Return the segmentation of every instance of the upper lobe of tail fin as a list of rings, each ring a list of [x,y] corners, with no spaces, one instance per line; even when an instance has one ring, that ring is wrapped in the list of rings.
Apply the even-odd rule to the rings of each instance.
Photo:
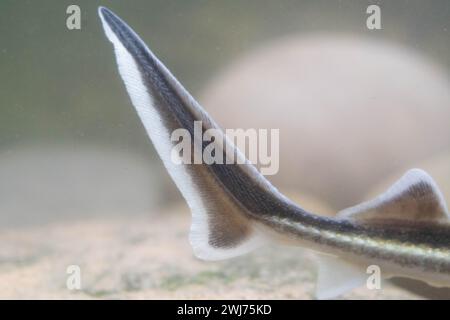
[[[216,260],[235,256],[249,251],[263,244],[266,238],[262,234],[260,221],[276,212],[285,212],[287,206],[293,206],[247,161],[243,164],[175,164],[171,158],[171,151],[174,145],[171,139],[171,134],[175,129],[184,128],[194,137],[194,121],[202,121],[202,133],[211,128],[219,128],[215,123],[129,26],[108,9],[101,7],[99,13],[106,35],[113,44],[119,71],[134,106],[143,124],[166,168],[187,202],[192,212],[192,224],[190,240],[196,255],[203,259]],[[222,132],[225,143],[220,151],[227,157],[230,151],[240,157],[244,156],[227,139]],[[202,144],[201,153],[206,145]]]

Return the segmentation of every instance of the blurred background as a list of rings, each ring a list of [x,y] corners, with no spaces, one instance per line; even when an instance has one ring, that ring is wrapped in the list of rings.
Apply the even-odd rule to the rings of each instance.
[[[310,0],[248,1],[165,0],[139,1],[22,1],[2,0],[0,6],[0,230],[65,223],[101,217],[146,217],[154,223],[158,214],[182,200],[158,158],[137,117],[118,74],[111,44],[106,40],[97,15],[97,6],[102,5],[111,9],[133,27],[155,53],[223,128],[280,128],[280,172],[268,179],[308,209],[329,215],[374,195],[396,180],[410,167],[420,167],[429,171],[450,200],[450,2],[446,0],[420,1],[314,1]],[[381,7],[381,31],[366,28],[367,8],[372,3]],[[75,3],[81,8],[81,30],[68,30],[66,8]],[[187,212],[185,205],[181,204],[174,214]]]

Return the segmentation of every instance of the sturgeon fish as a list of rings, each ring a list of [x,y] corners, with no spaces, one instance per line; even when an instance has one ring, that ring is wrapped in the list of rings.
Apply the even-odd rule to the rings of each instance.
[[[365,283],[368,277],[367,266],[379,266],[383,278],[398,276],[421,280],[433,286],[450,287],[450,218],[444,198],[433,179],[425,172],[419,169],[411,169],[384,193],[372,200],[341,211],[334,217],[325,217],[306,211],[283,195],[265,178],[257,170],[222,132],[225,143],[220,150],[225,157],[235,154],[244,164],[175,164],[171,159],[171,151],[174,145],[170,135],[175,129],[183,128],[194,136],[194,121],[202,121],[202,131],[221,129],[128,25],[107,8],[100,7],[98,11],[106,36],[113,45],[119,71],[134,107],[168,172],[185,199],[192,213],[192,221],[189,239],[195,255],[202,260],[220,260],[242,255],[272,241],[298,245],[319,253],[320,260],[316,296],[320,299],[334,298]]]

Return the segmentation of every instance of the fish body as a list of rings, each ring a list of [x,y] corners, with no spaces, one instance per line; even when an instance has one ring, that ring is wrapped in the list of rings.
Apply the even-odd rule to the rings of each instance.
[[[322,216],[306,211],[283,195],[265,178],[256,169],[228,139],[220,128],[128,25],[108,9],[101,7],[99,13],[106,36],[113,44],[119,70],[133,104],[165,167],[190,207],[192,214],[190,240],[195,256],[205,260],[219,260],[242,255],[272,241],[299,245],[318,252],[321,261],[317,290],[317,298],[332,298],[365,283],[368,276],[366,271],[369,266],[375,265],[379,267],[383,277],[402,276],[422,280],[435,286],[450,286],[450,227],[448,210],[442,195],[432,178],[422,170],[416,169],[410,170],[386,192],[373,200],[342,211],[332,218]],[[224,157],[236,156],[242,164],[176,164],[171,157],[174,144],[170,134],[181,127],[194,136],[194,125],[195,121],[201,121],[203,133],[213,128],[220,131],[224,142],[220,150]],[[200,153],[207,146],[201,142]]]

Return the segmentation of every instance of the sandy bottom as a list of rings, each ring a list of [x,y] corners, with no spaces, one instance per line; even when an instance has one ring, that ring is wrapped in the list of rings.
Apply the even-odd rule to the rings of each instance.
[[[0,298],[7,299],[152,299],[314,299],[316,267],[308,252],[296,247],[266,247],[246,256],[221,262],[204,262],[195,258],[188,242],[190,216],[186,208],[178,207],[158,214],[139,218],[134,215],[130,218],[95,219],[2,231],[0,237]],[[357,289],[341,298],[348,299],[416,299],[421,297],[386,281],[381,290]],[[68,290],[66,283],[69,276],[66,272],[68,265],[79,265],[81,272],[81,290]]]

